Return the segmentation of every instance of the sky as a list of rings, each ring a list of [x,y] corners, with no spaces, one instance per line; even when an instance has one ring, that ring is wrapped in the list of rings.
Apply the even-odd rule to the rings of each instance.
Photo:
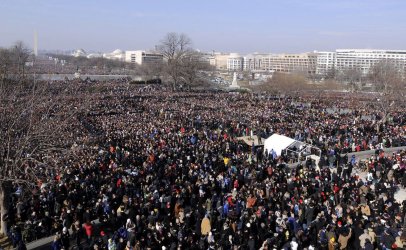
[[[406,0],[231,0],[74,0],[0,0],[0,47],[7,47],[20,40],[32,48],[34,29],[38,34],[39,50],[66,50],[82,48],[88,51],[110,52],[116,49],[129,50],[152,49],[170,32],[185,33],[193,42],[193,47],[203,51],[237,52],[243,54],[252,52],[269,53],[293,53],[315,51],[329,51],[341,48],[392,49],[406,49]]]

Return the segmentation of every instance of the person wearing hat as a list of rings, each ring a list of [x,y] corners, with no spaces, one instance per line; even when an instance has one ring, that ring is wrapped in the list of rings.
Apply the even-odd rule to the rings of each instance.
[[[331,238],[328,244],[328,250],[335,250],[337,248],[337,244],[334,237],[332,238]]]

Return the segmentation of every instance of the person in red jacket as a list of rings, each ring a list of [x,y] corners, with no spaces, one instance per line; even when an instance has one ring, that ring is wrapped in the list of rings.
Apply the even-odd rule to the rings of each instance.
[[[86,235],[86,241],[89,246],[90,246],[92,242],[93,230],[93,226],[91,222],[89,221],[87,221],[84,225],[83,227],[85,231]]]

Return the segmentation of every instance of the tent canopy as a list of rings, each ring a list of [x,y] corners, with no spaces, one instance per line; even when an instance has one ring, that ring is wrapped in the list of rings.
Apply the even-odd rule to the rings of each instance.
[[[264,145],[264,153],[266,149],[267,150],[269,154],[273,148],[277,156],[280,156],[282,151],[283,150],[289,147],[289,146],[297,141],[291,138],[281,135],[277,134],[273,134],[273,135],[266,139]]]

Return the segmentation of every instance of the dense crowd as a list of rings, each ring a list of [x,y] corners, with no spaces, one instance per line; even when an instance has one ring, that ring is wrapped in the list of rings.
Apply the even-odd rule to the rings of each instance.
[[[406,150],[385,154],[381,149],[406,145],[406,111],[401,107],[388,113],[352,99],[340,96],[322,101],[308,97],[295,101],[263,95],[201,92],[173,92],[154,87],[131,89],[118,86],[107,93],[95,94],[87,115],[78,118],[76,124],[72,124],[68,141],[74,154],[69,157],[58,156],[59,169],[38,168],[41,177],[35,190],[27,190],[16,184],[10,202],[8,219],[12,228],[10,235],[15,245],[54,234],[52,249],[88,248],[97,249],[328,249],[390,249],[403,247],[401,236],[406,210],[406,203],[394,199],[395,192],[406,185]],[[269,154],[260,147],[253,147],[236,139],[241,136],[257,135],[265,138],[276,132],[319,147],[323,153],[319,166],[310,161],[305,161],[298,165],[288,165],[288,157]],[[361,161],[352,157],[352,152],[376,150],[375,154],[365,162],[367,175],[363,178],[354,170]]]

